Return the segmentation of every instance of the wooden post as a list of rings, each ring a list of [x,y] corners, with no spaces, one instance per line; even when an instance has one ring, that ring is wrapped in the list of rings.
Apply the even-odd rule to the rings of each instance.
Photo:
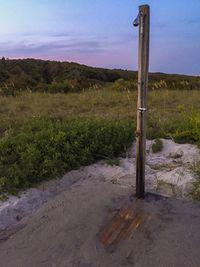
[[[138,23],[139,27],[139,36],[138,69],[138,91],[137,114],[137,119],[136,142],[136,198],[144,198],[145,192],[145,174],[146,140],[146,122],[147,100],[148,74],[149,62],[149,42],[150,20],[150,9],[148,5],[143,5],[139,7]]]

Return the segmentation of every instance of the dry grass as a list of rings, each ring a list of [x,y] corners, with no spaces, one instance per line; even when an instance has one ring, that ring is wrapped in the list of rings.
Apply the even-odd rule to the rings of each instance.
[[[24,121],[32,117],[39,117],[43,116],[60,119],[67,118],[91,118],[95,117],[113,119],[131,119],[135,120],[136,106],[136,101],[137,97],[136,92],[117,92],[113,90],[108,90],[93,91],[87,91],[82,93],[58,94],[36,93],[23,93],[16,97],[0,97],[0,110],[1,120],[5,122],[19,122]],[[180,118],[193,110],[200,111],[199,91],[150,91],[148,100],[149,104],[149,118],[158,121],[164,121],[168,120],[172,117]]]

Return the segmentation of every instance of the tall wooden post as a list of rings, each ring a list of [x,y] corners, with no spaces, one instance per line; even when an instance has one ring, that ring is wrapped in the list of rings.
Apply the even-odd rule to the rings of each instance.
[[[138,91],[137,114],[137,119],[136,142],[136,198],[144,198],[145,192],[145,174],[146,140],[146,124],[147,102],[148,75],[149,61],[149,42],[150,20],[150,9],[148,5],[143,5],[139,7],[139,14],[137,19],[139,27],[139,36],[138,69]],[[134,24],[136,26],[138,25]]]

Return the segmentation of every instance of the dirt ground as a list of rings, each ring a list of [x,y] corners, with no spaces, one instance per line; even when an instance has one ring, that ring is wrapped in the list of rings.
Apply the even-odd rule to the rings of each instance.
[[[143,267],[200,267],[200,204],[188,201],[162,197],[147,193],[145,200],[136,200],[132,194],[134,189],[108,182],[104,179],[95,179],[91,177],[83,181],[79,181],[46,203],[30,216],[22,219],[19,223],[9,229],[0,232],[0,267],[7,267],[120,267],[126,266]]]

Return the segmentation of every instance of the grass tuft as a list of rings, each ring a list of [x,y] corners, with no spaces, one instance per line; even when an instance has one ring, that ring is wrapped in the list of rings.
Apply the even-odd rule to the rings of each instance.
[[[111,159],[107,159],[106,162],[108,165],[113,166],[119,166],[120,164],[120,160],[117,158],[109,158]]]
[[[155,139],[153,144],[152,145],[152,152],[155,153],[161,152],[163,148],[163,143],[161,139],[157,138],[158,139]]]
[[[194,172],[196,179],[196,180],[193,184],[193,186],[191,194],[194,200],[196,200],[200,201],[200,164],[198,165],[194,168]]]

